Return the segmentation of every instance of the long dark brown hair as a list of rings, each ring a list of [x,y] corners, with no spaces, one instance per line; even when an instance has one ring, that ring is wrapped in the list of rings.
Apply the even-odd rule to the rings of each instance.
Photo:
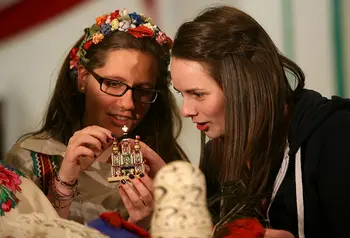
[[[168,67],[170,59],[170,44],[159,45],[155,39],[147,37],[138,39],[125,32],[116,31],[105,37],[103,41],[98,44],[93,44],[89,49],[85,57],[89,59],[89,63],[84,66],[92,69],[104,66],[107,53],[112,50],[123,49],[132,49],[151,54],[154,58],[157,65],[158,72],[156,82],[156,89],[160,90],[160,94],[155,102],[150,107],[145,117],[142,121],[132,133],[131,136],[136,135],[140,135],[143,141],[147,144],[154,150],[167,162],[179,159],[187,159],[186,155],[176,142],[182,127],[182,123],[178,108],[176,104],[175,99],[168,86],[169,82],[168,75]],[[82,129],[77,127],[82,120],[84,114],[85,104],[85,95],[78,91],[77,80],[77,74],[69,68],[70,55],[67,55],[61,68],[51,100],[49,104],[42,128],[35,132],[26,135],[42,135],[44,132],[44,138],[51,137],[67,145],[69,139],[77,129]],[[84,37],[77,41],[74,47],[79,47]]]
[[[227,182],[244,180],[248,181],[246,196],[253,196],[265,193],[268,179],[272,167],[281,161],[286,144],[289,119],[287,112],[293,107],[293,98],[304,86],[304,75],[301,69],[293,62],[281,54],[264,29],[251,17],[238,9],[227,6],[220,6],[207,9],[192,21],[182,24],[175,37],[172,52],[173,57],[198,62],[205,66],[212,77],[222,89],[226,99],[225,106],[225,136],[211,140],[211,154],[207,156],[202,156],[200,165],[209,181],[216,181],[219,187]],[[286,76],[286,71],[290,72],[296,80],[296,86],[293,92]],[[202,140],[202,152],[204,147],[204,140]]]

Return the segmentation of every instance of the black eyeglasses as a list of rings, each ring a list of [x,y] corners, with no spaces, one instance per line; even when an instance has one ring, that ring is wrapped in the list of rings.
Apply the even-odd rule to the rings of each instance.
[[[100,90],[105,93],[113,96],[120,97],[124,95],[128,90],[132,90],[132,96],[134,101],[143,103],[150,104],[155,102],[160,91],[158,90],[139,87],[131,87],[123,82],[116,80],[105,78],[99,75],[93,71],[86,68],[86,69],[100,84]]]

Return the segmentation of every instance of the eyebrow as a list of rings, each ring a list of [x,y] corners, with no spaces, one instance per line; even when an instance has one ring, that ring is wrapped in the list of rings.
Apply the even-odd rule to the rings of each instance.
[[[109,76],[101,76],[102,78],[111,80],[120,81],[127,84],[127,80],[124,78],[117,76],[107,75]],[[147,82],[141,82],[137,84],[133,86],[133,87],[137,86],[135,87],[144,86],[148,86],[152,88],[156,86],[151,83]]]
[[[195,88],[191,88],[193,89],[188,89],[183,92],[189,93],[192,93],[198,91],[203,91],[203,89]],[[173,87],[175,91],[180,92],[181,92],[181,91],[177,89],[174,87]]]
[[[123,78],[118,76],[114,76],[110,75],[104,76],[101,75],[102,78],[107,79],[118,81],[126,82],[127,81]]]

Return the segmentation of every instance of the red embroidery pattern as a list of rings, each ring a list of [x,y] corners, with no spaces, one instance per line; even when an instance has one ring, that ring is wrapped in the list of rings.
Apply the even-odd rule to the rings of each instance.
[[[23,176],[23,174],[19,171],[15,169],[8,166],[5,166],[0,160],[0,216],[4,216],[6,212],[10,212],[11,209],[16,207],[18,204],[19,200],[16,196],[16,192],[21,192],[21,188],[19,186],[22,182],[19,176]]]
[[[47,195],[48,193],[50,183],[56,172],[58,168],[58,166],[57,161],[55,156],[43,154],[41,153],[31,152],[32,157],[34,166],[34,174],[39,178],[40,182],[40,187],[43,192]]]

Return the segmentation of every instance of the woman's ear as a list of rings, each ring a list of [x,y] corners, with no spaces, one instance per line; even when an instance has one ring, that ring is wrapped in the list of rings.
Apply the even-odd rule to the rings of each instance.
[[[86,69],[82,66],[78,66],[78,72],[77,81],[78,91],[82,93],[85,93],[87,85],[87,81],[88,73]]]

